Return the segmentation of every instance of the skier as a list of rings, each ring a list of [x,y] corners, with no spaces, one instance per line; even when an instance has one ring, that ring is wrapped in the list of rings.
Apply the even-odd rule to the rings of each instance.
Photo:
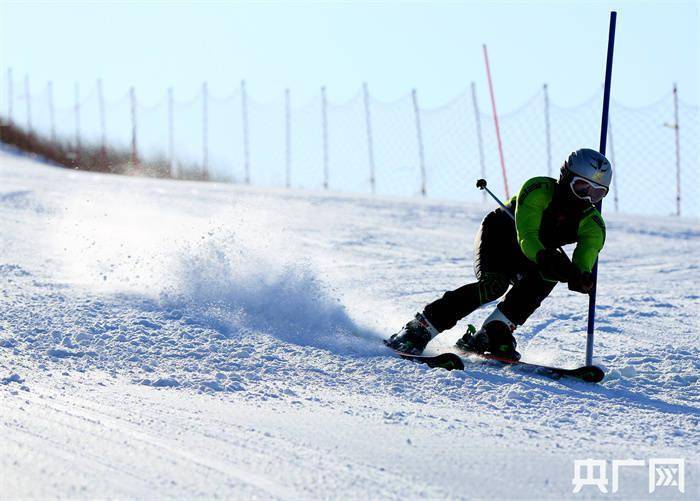
[[[420,354],[431,339],[441,332],[452,328],[460,320],[481,306],[505,295],[477,332],[472,325],[457,343],[458,348],[479,353],[487,352],[513,360],[520,360],[513,333],[517,326],[522,325],[550,293],[558,282],[566,282],[570,290],[585,294],[590,293],[594,285],[592,269],[605,240],[605,224],[599,211],[594,207],[608,192],[612,177],[612,165],[602,154],[590,149],[580,149],[570,154],[562,166],[558,180],[548,177],[536,177],[525,182],[520,191],[505,204],[515,220],[500,207],[488,214],[482,222],[474,242],[474,268],[477,281],[448,292],[427,306],[386,342],[390,348],[413,354]],[[571,260],[557,248],[568,243],[577,243]]]

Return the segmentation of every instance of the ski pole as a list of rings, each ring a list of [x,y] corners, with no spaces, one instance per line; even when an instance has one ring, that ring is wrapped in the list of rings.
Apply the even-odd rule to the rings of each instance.
[[[487,185],[487,181],[484,179],[478,179],[476,185],[476,187],[481,190],[485,190],[500,206],[515,222],[515,217],[509,209],[501,202],[499,198],[488,189]]]

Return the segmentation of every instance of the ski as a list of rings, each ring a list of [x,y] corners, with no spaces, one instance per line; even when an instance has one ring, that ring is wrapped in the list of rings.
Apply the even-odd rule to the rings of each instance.
[[[403,359],[427,365],[432,368],[442,368],[448,370],[465,370],[464,357],[475,357],[485,360],[494,361],[506,365],[517,366],[530,371],[557,379],[563,377],[569,377],[592,383],[597,383],[603,380],[605,374],[603,370],[596,366],[583,366],[571,369],[543,365],[509,359],[486,353],[479,353],[461,350],[457,352],[445,352],[435,355],[418,355],[402,352],[387,346],[391,351]]]
[[[424,364],[431,368],[442,368],[448,370],[464,370],[465,367],[462,359],[458,354],[449,352],[443,353],[436,355],[416,355],[399,351],[387,346],[391,351],[403,359],[412,361],[418,363]]]
[[[467,357],[477,357],[486,360],[492,360],[507,365],[519,366],[537,373],[543,374],[555,378],[566,377],[570,377],[582,380],[586,382],[597,383],[603,380],[605,374],[602,369],[594,365],[586,366],[570,369],[549,366],[505,358],[486,353],[481,353],[459,350],[460,355]]]

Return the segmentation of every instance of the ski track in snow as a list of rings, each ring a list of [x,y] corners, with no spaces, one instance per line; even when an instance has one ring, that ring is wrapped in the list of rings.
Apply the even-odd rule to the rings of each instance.
[[[512,367],[476,361],[463,372],[436,371],[392,357],[379,340],[398,328],[428,301],[473,279],[471,253],[473,236],[488,206],[117,177],[55,169],[4,152],[0,154],[0,283],[3,289],[0,328],[0,497],[119,497],[420,498],[570,498],[574,459],[685,457],[686,496],[698,498],[700,481],[700,361],[697,282],[700,265],[700,225],[697,220],[606,215],[609,236],[600,263],[595,360],[608,374],[600,385],[530,375]],[[581,365],[585,348],[587,299],[560,286],[517,334],[525,360],[567,366]],[[645,468],[624,475],[621,497],[647,497]],[[428,349],[448,347],[463,330],[465,322],[436,339]],[[478,325],[490,310],[485,307],[467,320]],[[575,497],[592,497],[598,492],[588,488]]]

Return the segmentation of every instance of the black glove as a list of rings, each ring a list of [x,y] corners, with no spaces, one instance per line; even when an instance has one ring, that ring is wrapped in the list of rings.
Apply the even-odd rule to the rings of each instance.
[[[585,294],[589,294],[592,290],[594,286],[594,282],[592,273],[581,271],[575,268],[575,271],[568,282],[568,288],[572,291],[579,292]]]
[[[536,260],[542,274],[545,279],[561,282],[568,282],[575,272],[575,267],[565,254],[555,249],[550,249],[544,248],[537,253]]]

